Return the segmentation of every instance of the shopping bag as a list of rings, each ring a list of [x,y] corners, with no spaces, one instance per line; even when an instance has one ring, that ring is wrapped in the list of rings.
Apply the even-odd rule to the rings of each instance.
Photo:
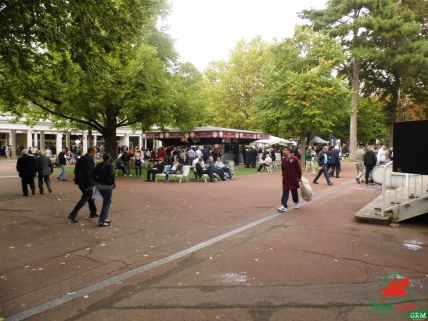
[[[101,200],[102,202],[103,198],[103,197],[100,192],[98,188],[96,187],[95,187],[92,197],[95,201],[97,200]]]
[[[302,176],[301,181],[301,185],[300,190],[301,196],[304,200],[308,202],[312,200],[312,190],[311,186],[309,182],[306,178]]]

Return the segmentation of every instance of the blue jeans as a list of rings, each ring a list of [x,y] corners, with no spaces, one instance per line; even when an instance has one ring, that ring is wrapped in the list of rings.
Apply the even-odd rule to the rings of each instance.
[[[103,197],[103,201],[102,208],[100,214],[99,220],[99,224],[104,224],[108,216],[109,209],[111,204],[112,194],[113,188],[106,190],[99,190],[100,193]]]
[[[328,173],[328,166],[325,164],[324,164],[318,172],[316,176],[313,181],[313,182],[317,182],[317,181],[323,173],[328,183],[330,183],[330,181]]]
[[[176,172],[176,170],[169,170],[168,173],[166,173],[165,181],[168,182],[169,180],[169,175],[177,173]]]
[[[220,169],[223,171],[223,172],[228,174],[230,180],[231,178],[232,180],[232,173],[231,169],[227,167],[224,167]]]
[[[60,167],[61,171],[58,177],[60,180],[64,180],[65,178],[65,165],[62,165],[61,163]]]

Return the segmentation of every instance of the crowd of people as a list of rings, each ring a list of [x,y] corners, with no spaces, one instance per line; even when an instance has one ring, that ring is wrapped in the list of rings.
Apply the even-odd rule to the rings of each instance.
[[[142,176],[142,167],[146,165],[147,169],[147,182],[154,182],[157,174],[165,174],[165,182],[168,182],[170,177],[181,173],[186,165],[193,168],[195,177],[200,179],[206,175],[211,182],[234,180],[233,168],[223,161],[223,153],[220,148],[181,147],[172,146],[159,148],[152,150],[142,150],[138,147],[133,150],[125,146],[121,146],[119,156],[113,163],[110,154],[97,147],[90,147],[84,156],[78,157],[66,147],[56,156],[48,146],[45,152],[32,147],[31,151],[22,148],[16,167],[21,179],[23,196],[29,196],[29,187],[33,196],[36,191],[35,180],[38,176],[38,186],[40,194],[44,194],[45,185],[49,193],[53,193],[50,178],[54,168],[53,158],[61,170],[57,178],[60,182],[65,180],[65,168],[67,164],[75,163],[74,174],[74,181],[79,187],[82,194],[80,199],[68,216],[69,220],[73,223],[77,222],[77,216],[80,209],[88,202],[91,218],[98,218],[99,227],[109,226],[112,221],[107,218],[115,184],[116,170],[122,170],[124,176],[132,176],[131,171],[133,167],[136,176]],[[298,189],[302,180],[301,156],[297,148],[287,147],[262,149],[251,146],[245,149],[244,165],[248,168],[257,168],[258,172],[275,161],[281,162],[283,193],[278,211],[283,212],[287,211],[290,192],[295,208],[299,208],[299,200]],[[333,185],[331,178],[340,178],[342,156],[338,146],[326,146],[306,146],[304,155],[305,159],[305,172],[315,175],[312,184],[317,184],[322,174],[329,185]],[[392,160],[392,149],[388,150],[384,145],[377,146],[371,145],[365,147],[361,143],[354,153],[354,157],[357,175],[355,179],[358,184],[362,182],[369,184],[374,182],[371,176],[373,168],[377,165],[385,164],[388,158]],[[94,192],[99,194],[104,202],[99,216],[94,200]],[[96,159],[103,159],[96,164]]]

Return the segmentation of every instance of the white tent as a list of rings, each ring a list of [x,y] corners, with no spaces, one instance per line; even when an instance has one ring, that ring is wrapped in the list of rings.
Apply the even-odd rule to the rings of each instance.
[[[259,144],[263,144],[274,145],[276,144],[281,145],[285,145],[292,144],[292,141],[281,138],[274,136],[271,135],[269,139],[261,139],[254,142],[254,143]]]
[[[311,139],[310,144],[327,144],[330,142],[325,140],[324,140],[318,136],[315,136]]]

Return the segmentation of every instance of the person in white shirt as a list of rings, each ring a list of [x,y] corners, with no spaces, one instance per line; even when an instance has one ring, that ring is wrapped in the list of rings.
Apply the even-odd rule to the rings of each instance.
[[[201,148],[198,148],[195,153],[196,157],[199,158],[203,156],[203,154],[201,150],[199,149]]]
[[[382,145],[379,149],[377,155],[377,165],[381,165],[385,164],[386,157],[385,150],[385,146]]]
[[[271,165],[272,163],[272,159],[269,154],[268,154],[265,159],[266,160],[262,161],[258,169],[259,173],[263,167],[267,167]]]
[[[223,172],[228,174],[230,180],[234,180],[232,172],[230,168],[228,167],[222,162],[220,157],[218,157],[215,163],[215,167],[223,171]]]

